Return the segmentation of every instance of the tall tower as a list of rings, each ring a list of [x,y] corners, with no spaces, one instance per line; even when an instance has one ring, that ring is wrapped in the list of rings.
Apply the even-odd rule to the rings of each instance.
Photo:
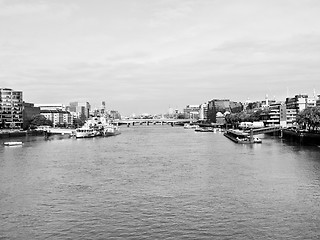
[[[104,114],[106,113],[106,105],[105,101],[102,101],[102,106],[101,113]]]
[[[268,98],[268,94],[267,93],[265,97],[266,105],[267,106],[269,106]]]

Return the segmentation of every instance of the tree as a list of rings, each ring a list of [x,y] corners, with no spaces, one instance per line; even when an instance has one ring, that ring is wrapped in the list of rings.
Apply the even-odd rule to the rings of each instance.
[[[35,115],[31,120],[30,125],[38,126],[45,125],[49,126],[53,126],[53,124],[51,120],[49,120],[44,116],[40,114],[41,115]]]
[[[0,124],[0,128],[5,128],[5,120],[3,118]]]
[[[83,126],[85,122],[85,120],[81,120],[80,118],[76,118],[75,120],[74,118],[73,125],[77,128]]]
[[[320,127],[320,108],[318,107],[314,107],[310,108],[307,108],[297,114],[296,121],[303,129],[307,129],[310,132],[317,132],[319,127]]]
[[[186,116],[182,113],[178,113],[177,115],[177,119],[184,119],[185,117]]]
[[[226,123],[227,125],[231,125],[231,127],[236,128],[239,126],[240,118],[241,118],[240,113],[230,113],[232,114],[227,114],[225,117]]]

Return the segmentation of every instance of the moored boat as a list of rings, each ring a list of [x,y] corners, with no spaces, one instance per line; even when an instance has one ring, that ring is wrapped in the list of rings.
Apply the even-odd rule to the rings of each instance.
[[[215,130],[211,127],[198,127],[194,130],[197,132],[212,132]]]
[[[3,144],[6,146],[18,146],[23,144],[23,142],[19,142],[21,141],[17,142],[4,142]]]
[[[236,143],[250,144],[255,143],[262,143],[262,141],[260,138],[251,136],[250,135],[249,133],[240,130],[228,129],[224,134],[224,136],[228,138]]]
[[[191,124],[188,123],[184,124],[184,129],[197,129],[195,128],[200,127],[196,124]]]
[[[83,127],[81,128],[77,128],[75,131],[75,137],[78,138],[91,138],[97,136],[97,132],[92,128]]]
[[[120,132],[120,128],[119,127],[112,124],[107,125],[103,126],[103,134],[101,135],[106,136],[113,136],[118,135],[122,132]]]

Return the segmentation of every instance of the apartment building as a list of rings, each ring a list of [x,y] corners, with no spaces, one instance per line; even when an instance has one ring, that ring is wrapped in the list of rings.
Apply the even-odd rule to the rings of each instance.
[[[308,95],[304,95],[300,94],[299,95],[295,95],[295,97],[291,98],[286,98],[286,108],[289,109],[296,109],[298,113],[299,112],[300,112],[307,108],[316,106],[316,99],[314,98],[309,98]]]
[[[53,122],[53,126],[66,125],[68,126],[73,125],[73,118],[70,112],[65,109],[67,109],[65,105],[63,104],[36,104],[35,106],[39,107],[40,109],[40,114],[44,116],[45,118]]]
[[[268,118],[264,121],[266,126],[274,126],[289,127],[293,125],[296,119],[297,111],[298,110],[294,109],[287,108],[286,104],[281,102],[276,102],[278,103],[274,103],[269,106],[269,111]]]
[[[66,111],[58,110],[41,110],[40,113],[42,115],[47,119],[53,122],[53,126],[65,125],[68,126],[73,125],[73,118],[70,112]]]
[[[208,103],[204,103],[200,105],[199,116],[199,120],[206,121],[207,121],[208,109]]]
[[[22,128],[23,124],[23,113],[22,115],[23,108],[22,103],[23,105],[23,95],[22,91],[16,91],[12,89],[8,88],[0,88],[0,127],[5,128]]]

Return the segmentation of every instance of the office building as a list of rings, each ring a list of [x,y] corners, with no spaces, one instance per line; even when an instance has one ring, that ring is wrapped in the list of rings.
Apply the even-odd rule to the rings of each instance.
[[[187,119],[197,120],[199,119],[199,115],[200,107],[199,105],[187,105],[185,109],[183,110],[184,112],[184,117]]]
[[[289,109],[294,109],[298,111],[296,112],[300,112],[307,108],[316,106],[316,99],[312,98],[308,98],[308,95],[304,95],[300,94],[301,95],[295,95],[295,97],[291,98],[286,98],[286,108]]]
[[[35,104],[35,107],[39,107],[41,111],[56,111],[54,110],[61,111],[66,111],[66,106],[63,104]]]
[[[241,103],[237,102],[230,101],[229,99],[214,99],[208,102],[208,108],[207,117],[208,121],[212,122],[213,123],[217,123],[217,113],[220,120],[222,116],[221,114],[225,115],[226,112],[233,113],[238,113],[242,111],[243,110],[243,106]]]
[[[81,118],[88,119],[90,115],[91,106],[90,106],[89,102],[71,102],[69,107],[68,108],[68,109],[74,117],[79,118]]]
[[[29,103],[23,102],[23,128],[25,129],[29,127],[30,123],[35,116],[40,115],[40,107],[35,107],[33,103]]]

